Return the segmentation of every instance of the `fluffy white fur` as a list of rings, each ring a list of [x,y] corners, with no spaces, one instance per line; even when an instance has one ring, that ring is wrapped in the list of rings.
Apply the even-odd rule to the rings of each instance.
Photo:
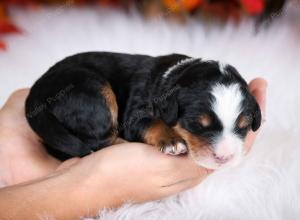
[[[68,10],[63,7],[38,11],[30,13],[19,11],[12,11],[16,21],[25,31],[23,35],[6,37],[10,47],[8,52],[0,54],[0,72],[1,78],[0,95],[1,105],[12,91],[21,87],[28,87],[54,63],[68,55],[83,51],[96,50],[116,51],[157,55],[175,52],[182,53],[195,57],[220,60],[233,65],[249,80],[257,76],[264,76],[269,82],[267,113],[267,119],[256,143],[251,152],[239,167],[218,171],[213,174],[197,187],[174,197],[159,201],[136,205],[128,204],[117,210],[101,212],[99,219],[105,220],[120,219],[124,220],[135,219],[151,220],[156,219],[164,220],[189,219],[216,220],[298,220],[300,215],[300,158],[299,124],[300,118],[299,90],[300,74],[300,27],[300,7],[294,4],[287,9],[287,13],[283,13],[282,18],[275,20],[276,15],[271,17],[274,21],[270,27],[256,33],[252,21],[244,21],[240,25],[229,23],[224,26],[218,25],[208,26],[198,21],[191,20],[184,26],[177,24],[165,22],[159,18],[147,23],[137,15],[130,16],[122,12],[117,12],[89,9],[78,9]]]

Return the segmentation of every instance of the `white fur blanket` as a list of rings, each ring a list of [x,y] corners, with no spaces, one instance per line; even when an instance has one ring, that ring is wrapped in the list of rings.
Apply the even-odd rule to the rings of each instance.
[[[168,23],[159,19],[151,22],[146,22],[136,14],[130,16],[121,12],[87,9],[66,9],[65,7],[55,8],[30,13],[14,10],[15,21],[26,31],[22,36],[6,37],[10,47],[6,53],[0,53],[0,107],[12,91],[18,88],[31,86],[33,82],[53,64],[64,57],[78,52],[94,50],[116,51],[157,55],[175,52],[187,54],[193,56],[221,60],[236,66],[239,70],[248,80],[257,76],[264,76],[269,82],[269,89],[267,111],[267,121],[252,151],[242,165],[234,169],[215,172],[197,187],[180,195],[162,201],[145,203],[140,205],[126,205],[118,210],[102,212],[99,219],[127,219],[148,220],[158,219],[241,220],[300,220],[300,143],[299,139],[300,99],[300,7],[295,4],[291,4],[279,20],[269,17],[274,21],[270,27],[255,34],[253,23],[249,21],[245,21],[238,25],[233,24],[208,26],[198,21],[190,20],[186,26]]]

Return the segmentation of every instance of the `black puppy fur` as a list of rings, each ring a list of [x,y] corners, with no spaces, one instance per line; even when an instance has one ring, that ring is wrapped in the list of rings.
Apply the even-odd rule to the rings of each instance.
[[[55,152],[55,156],[61,159],[77,156],[82,156],[101,149],[114,143],[119,136],[128,141],[143,142],[161,147],[173,144],[177,142],[187,143],[185,139],[179,134],[173,131],[172,127],[178,124],[193,136],[201,136],[208,142],[213,141],[215,136],[222,130],[222,124],[211,110],[210,102],[213,98],[209,92],[209,88],[216,83],[228,84],[237,83],[241,86],[244,95],[243,106],[243,114],[247,116],[250,124],[242,128],[236,127],[236,132],[243,139],[249,129],[255,130],[259,128],[261,120],[260,109],[254,98],[248,91],[247,84],[233,67],[228,65],[226,69],[227,74],[221,74],[218,62],[212,61],[205,62],[200,59],[196,59],[175,69],[166,80],[163,76],[166,71],[180,61],[189,58],[185,55],[175,54],[156,57],[103,52],[90,52],[75,55],[62,60],[49,69],[34,85],[31,90],[26,102],[26,117],[31,127],[41,138],[44,144],[51,150]],[[208,113],[214,122],[209,128],[205,128],[197,123],[197,117],[204,113]]]

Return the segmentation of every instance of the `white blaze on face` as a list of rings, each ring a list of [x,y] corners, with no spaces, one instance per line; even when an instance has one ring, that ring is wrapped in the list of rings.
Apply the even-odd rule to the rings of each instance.
[[[226,158],[230,157],[234,158],[229,162],[232,165],[239,163],[241,159],[243,150],[243,140],[234,133],[235,123],[238,117],[241,112],[241,106],[243,98],[240,88],[239,84],[222,85],[224,84],[218,84],[213,87],[211,93],[213,95],[214,99],[212,103],[212,109],[215,113],[221,122],[223,127],[223,130],[221,134],[214,144],[214,152],[217,157]]]

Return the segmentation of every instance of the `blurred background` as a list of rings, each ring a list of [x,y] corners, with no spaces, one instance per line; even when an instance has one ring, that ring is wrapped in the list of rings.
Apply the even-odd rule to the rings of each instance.
[[[255,36],[257,32],[267,28],[282,17],[283,13],[289,2],[284,0],[152,0],[21,0],[0,0],[0,76],[4,78],[0,87],[0,106],[8,94],[18,87],[30,86],[35,79],[58,60],[73,53],[90,50],[104,50],[134,53],[146,53],[155,55],[176,52],[180,52],[200,57],[206,55],[201,44],[220,36],[216,32],[223,34],[228,38],[228,28],[237,28],[236,32],[248,22],[248,26],[244,29],[244,34]],[[219,48],[215,47],[211,52],[212,55]],[[152,42],[155,42],[155,46],[151,46]],[[216,46],[220,43],[215,41]],[[198,49],[198,53],[194,52]]]
[[[225,45],[236,44],[242,39],[241,47],[247,47],[245,52],[255,48],[245,46],[254,42],[258,32],[267,29],[283,17],[290,2],[283,0],[152,0],[20,0],[0,0],[0,74],[1,78],[0,91],[0,107],[3,103],[5,98],[15,89],[19,87],[30,86],[36,78],[44,72],[59,59],[74,53],[91,50],[103,50],[136,53],[145,53],[155,55],[177,52],[185,53],[200,57],[228,59],[227,55],[219,57],[215,54],[224,53],[230,54],[232,49],[226,50]],[[235,36],[234,31],[241,32],[241,36]],[[213,47],[208,51],[203,49],[208,46]],[[225,39],[229,40],[233,38],[231,42],[224,42]],[[294,1],[291,10],[298,1]],[[292,21],[287,25],[292,25]]]
[[[266,78],[269,84],[268,91],[267,119],[255,146],[244,164],[235,170],[217,172],[194,190],[175,200],[124,207],[116,212],[103,213],[101,219],[162,219],[249,220],[298,220],[300,213],[300,144],[299,137],[300,105],[299,101],[300,91],[300,0],[294,0],[133,0],[0,0],[0,106],[2,106],[9,95],[18,88],[29,87],[56,62],[72,54],[88,51],[108,51],[157,55],[172,53],[182,53],[190,56],[217,60],[234,65],[248,81],[258,76]]]
[[[153,1],[147,0],[2,0],[0,3],[0,35],[9,34],[22,32],[20,28],[14,23],[11,17],[10,9],[15,8],[21,8],[26,9],[31,12],[47,7],[57,7],[57,10],[62,10],[68,7],[73,7],[80,8],[87,7],[102,8],[109,7],[127,11],[138,10],[144,17],[159,19],[171,19],[183,22],[189,17],[193,17],[200,20],[214,20],[218,19],[223,22],[231,19],[237,22],[244,16],[255,17],[260,21],[267,20],[278,16],[278,15],[283,9],[286,2],[285,0],[151,0]],[[0,38],[0,49],[5,50],[7,47],[3,39]]]

